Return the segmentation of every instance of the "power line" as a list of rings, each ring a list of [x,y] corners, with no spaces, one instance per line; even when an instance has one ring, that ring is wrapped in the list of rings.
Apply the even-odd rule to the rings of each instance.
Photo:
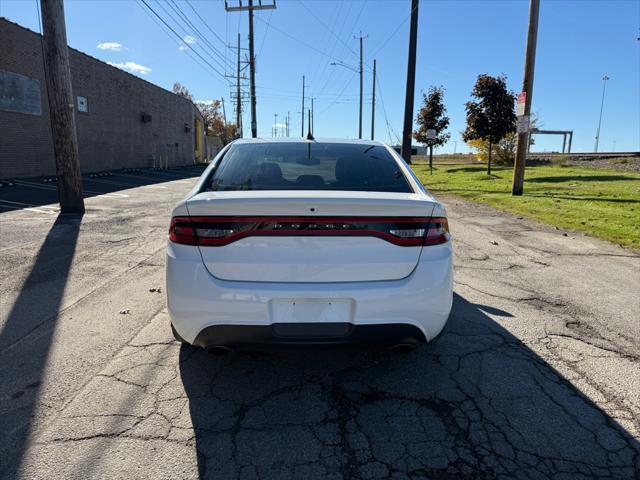
[[[181,36],[150,6],[145,0],[138,0],[141,2],[165,25],[168,29],[194,53],[206,64],[222,78],[224,82],[228,84],[228,82],[223,73],[222,73],[209,62],[198,52],[194,49],[190,45],[183,41]]]
[[[343,40],[319,17],[308,7],[305,4],[302,0],[298,0],[301,6],[311,14],[315,19],[341,43],[357,58],[357,53]]]
[[[223,56],[215,46],[209,42],[209,41],[195,25],[191,21],[176,2],[175,0],[170,0],[170,5],[174,11],[180,15],[183,20],[196,32],[196,36],[198,36],[211,50],[214,53],[222,60],[225,66],[225,71],[227,66],[231,66],[230,61],[228,64],[225,56]]]
[[[344,28],[347,23],[350,12],[353,5],[353,1],[348,3],[348,7],[345,13],[342,15],[342,6],[346,3],[341,1],[336,13],[336,17],[334,20],[334,27],[337,23],[339,17],[342,16],[343,20],[338,31],[338,37],[342,34]],[[313,71],[311,78],[313,81],[322,79],[328,66],[328,62],[322,61],[318,62],[314,56],[314,63],[316,66]],[[338,39],[333,39],[331,47],[328,53],[332,56],[338,44]],[[326,85],[326,84],[333,74],[336,69],[332,69],[324,84],[322,91]]]
[[[270,24],[272,15],[273,15],[273,10],[271,10],[270,13],[267,23],[267,24],[261,43],[258,53],[256,57],[257,58],[261,56],[261,53],[266,39]]]
[[[388,143],[393,144],[392,133],[392,128],[390,123],[388,117],[383,98],[380,82],[380,77],[379,72],[376,79],[378,90],[378,96],[379,96],[383,112],[390,142]],[[399,138],[396,133],[396,142],[399,143]]]
[[[254,5],[252,0],[248,0],[248,5],[243,5],[242,0],[238,0],[238,6],[229,6],[228,1],[225,0],[225,9],[228,13],[233,11],[237,12],[248,11],[249,55],[250,85],[251,103],[251,126],[252,138],[257,137],[257,103],[255,87],[255,65],[256,59],[254,47],[255,36],[254,31],[254,10],[277,9],[276,0],[269,4],[262,4],[262,0],[258,0],[258,5]]]
[[[190,1],[191,0],[186,0],[187,4],[209,31],[226,47],[227,44],[219,36],[208,24],[197,11],[193,6]]]
[[[355,71],[354,71],[351,76],[338,95],[338,96],[342,94],[351,83],[355,77],[356,73]],[[337,103],[336,101],[333,101],[323,110],[317,115],[321,115],[323,114],[330,109],[333,105]]]
[[[367,0],[364,0],[359,11],[357,16],[353,23],[353,27],[350,32],[349,37],[352,37],[355,29],[364,9]],[[331,71],[322,87],[320,91],[320,93],[324,92],[324,91],[330,80],[335,70],[331,70]],[[367,66],[370,71],[370,68],[367,64]]]
[[[306,47],[321,54],[322,55],[336,61],[343,61],[331,55],[330,55],[325,52],[302,40],[275,26],[276,25],[271,25],[271,29],[272,29]],[[258,17],[254,17],[261,22],[266,24],[266,21]]]
[[[417,5],[411,9],[409,14],[404,19],[382,43],[371,55],[370,59],[371,58],[375,57],[378,52],[382,50],[393,37],[397,34],[400,29],[411,17],[414,11],[417,7]]]
[[[271,95],[286,96],[291,96],[299,99],[299,95],[293,93],[289,90],[273,89],[275,88],[260,86],[255,87],[260,90],[266,90],[266,93]],[[343,95],[335,92],[333,93],[325,93],[321,95],[324,97],[329,97],[334,98],[339,95],[341,99],[350,100],[356,101],[359,97],[359,95]],[[318,95],[314,95],[315,98],[322,98]],[[366,99],[372,95],[365,95]]]
[[[141,3],[137,3],[142,9],[158,26],[164,33],[168,35],[171,40],[177,45],[181,47],[185,44],[182,39],[178,34],[178,41],[168,32],[172,29],[164,22],[161,23],[157,21],[159,17],[154,12],[155,16],[150,13]],[[192,55],[191,51],[185,50],[189,58],[210,75],[215,76],[211,70],[210,70],[194,57]],[[214,69],[218,75],[220,74]]]
[[[320,79],[324,73],[324,72],[327,67],[327,62],[322,61],[318,62],[317,59],[317,53],[313,58],[309,56],[309,62],[312,62],[305,69],[305,71],[313,67],[313,70],[310,78],[314,80],[314,82],[317,77],[318,72],[320,72]],[[335,11],[335,17],[332,21],[332,29],[335,28],[338,22],[338,19],[342,18],[343,21],[340,27],[339,33],[341,33],[347,20],[345,15],[342,15],[342,8],[347,2],[340,2],[337,9]],[[329,53],[332,54],[337,44],[337,40],[332,38],[332,44]],[[349,11],[351,7],[352,3],[349,3]]]
[[[163,11],[176,26],[183,32],[184,38],[181,39],[185,45],[189,45],[195,52],[195,50],[192,45],[197,45],[203,52],[207,56],[218,65],[225,70],[226,75],[227,66],[223,64],[216,58],[199,42],[198,43],[195,35],[194,37],[194,32],[191,32],[188,27],[186,28],[165,8],[164,4],[166,3],[169,7],[173,9],[172,5],[168,2],[158,2],[157,3]],[[186,37],[192,37],[196,40],[193,44],[187,41]]]

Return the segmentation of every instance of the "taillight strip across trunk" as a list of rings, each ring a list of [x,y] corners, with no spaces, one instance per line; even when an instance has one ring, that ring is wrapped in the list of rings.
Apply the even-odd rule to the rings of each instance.
[[[447,242],[450,238],[447,219],[443,217],[300,217],[278,216],[178,216],[172,218],[169,237],[171,241],[182,244],[204,246],[224,246],[249,236],[373,236],[399,246],[413,246],[434,245]]]

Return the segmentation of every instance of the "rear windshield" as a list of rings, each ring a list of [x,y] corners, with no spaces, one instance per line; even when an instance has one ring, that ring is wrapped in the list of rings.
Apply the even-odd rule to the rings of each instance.
[[[334,143],[282,143],[270,142],[257,144],[236,144],[231,147],[207,181],[204,187],[204,191],[259,190],[332,190],[398,192],[412,193],[412,189],[395,159],[384,146]]]

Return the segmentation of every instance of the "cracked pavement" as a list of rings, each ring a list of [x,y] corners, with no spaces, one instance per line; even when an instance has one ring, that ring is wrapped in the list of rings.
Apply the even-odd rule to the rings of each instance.
[[[53,237],[51,253],[72,259],[38,268],[42,240],[30,244],[18,233],[1,244],[4,284],[0,347],[0,426],[5,434],[1,442],[0,471],[7,478],[299,479],[438,478],[640,478],[640,257],[633,252],[572,232],[565,232],[453,198],[442,198],[449,211],[456,257],[455,294],[452,315],[440,340],[405,356],[367,349],[321,349],[235,354],[225,358],[209,357],[204,351],[178,344],[171,337],[163,296],[148,290],[162,285],[163,245],[170,206],[190,185],[181,179],[158,193],[147,190],[160,207],[151,213],[132,189],[120,208],[98,197],[89,200],[90,210],[80,224],[76,252],[68,252]],[[50,238],[53,230],[74,226],[45,223],[35,226],[30,238]],[[60,287],[49,277],[66,264],[70,274]],[[2,214],[17,225],[26,225],[22,211]],[[5,334],[15,308],[25,320]],[[61,298],[44,301],[50,291]]]

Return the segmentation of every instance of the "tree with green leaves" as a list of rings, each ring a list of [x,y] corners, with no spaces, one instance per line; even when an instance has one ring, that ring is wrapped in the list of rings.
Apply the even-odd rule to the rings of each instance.
[[[446,114],[446,108],[443,103],[444,87],[439,87],[431,86],[426,94],[423,92],[423,105],[419,111],[416,120],[419,128],[413,134],[414,138],[426,147],[429,147],[429,167],[432,174],[432,167],[433,147],[443,145],[450,139],[450,134],[446,131],[449,125],[449,118]]]
[[[492,165],[498,165],[513,166],[515,160],[517,141],[517,133],[514,131],[505,135],[505,137],[493,146]],[[475,150],[477,159],[484,162],[488,160],[489,146],[489,142],[485,140],[473,140],[466,143]],[[530,118],[530,125],[531,129],[540,128],[541,124],[537,115],[533,112]],[[530,146],[535,144],[534,136],[529,135],[529,144]]]
[[[465,142],[471,142],[479,140],[488,142],[488,162],[487,173],[491,175],[491,167],[492,147],[497,144],[510,133],[516,132],[515,97],[514,93],[508,90],[506,83],[506,77],[503,75],[495,77],[485,74],[480,74],[470,95],[475,99],[466,103],[467,125],[462,137]]]

